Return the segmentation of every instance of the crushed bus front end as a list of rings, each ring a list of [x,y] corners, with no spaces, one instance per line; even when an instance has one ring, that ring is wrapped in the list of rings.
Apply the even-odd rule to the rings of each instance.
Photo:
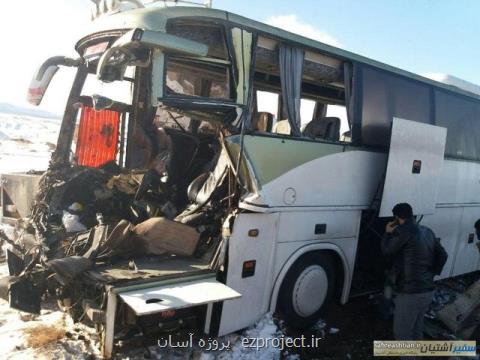
[[[0,281],[0,293],[15,309],[39,314],[43,299],[53,298],[77,320],[89,321],[101,330],[104,356],[112,356],[114,338],[120,325],[125,333],[140,331],[144,336],[198,329],[205,331],[212,315],[213,304],[242,295],[223,284],[227,243],[238,208],[239,199],[255,187],[242,157],[241,142],[228,140],[240,136],[247,116],[252,34],[222,25],[201,24],[192,37],[191,26],[181,21],[167,22],[164,29],[150,29],[148,21],[155,15],[160,25],[162,18],[161,8],[147,13],[142,10],[111,15],[119,22],[145,21],[144,26],[113,28],[96,32],[80,40],[76,47],[80,57],[74,60],[57,57],[46,62],[36,75],[29,91],[29,101],[39,104],[58,66],[74,66],[77,70],[67,103],[56,148],[47,171],[35,179],[35,195],[30,204],[31,210],[17,218],[13,238],[6,238],[9,276]],[[241,47],[231,36],[245,40]],[[236,56],[226,49],[236,49]]]

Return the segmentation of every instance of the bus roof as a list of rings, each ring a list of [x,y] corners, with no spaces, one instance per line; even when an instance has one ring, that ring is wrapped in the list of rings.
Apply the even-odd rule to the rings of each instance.
[[[138,28],[164,32],[168,21],[177,18],[194,18],[215,19],[226,21],[256,30],[267,36],[273,37],[279,40],[284,40],[334,56],[342,60],[347,60],[364,64],[419,81],[420,82],[451,91],[480,100],[480,95],[453,85],[433,80],[425,77],[345,50],[293,33],[232,13],[222,10],[198,7],[177,6],[175,7],[151,7],[126,11],[110,15],[105,15],[95,20],[90,33],[105,30]]]

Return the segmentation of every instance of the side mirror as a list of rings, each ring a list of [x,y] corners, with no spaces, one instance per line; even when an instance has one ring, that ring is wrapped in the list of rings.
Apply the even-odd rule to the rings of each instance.
[[[48,59],[41,65],[34,75],[30,83],[27,95],[27,101],[34,106],[38,106],[41,102],[46,91],[52,79],[59,68],[59,66],[64,66],[75,67],[80,64],[80,60],[76,60],[68,58],[61,56],[57,56]]]
[[[104,52],[104,53],[99,60],[97,67],[97,78],[104,82],[111,82],[119,80],[123,80],[124,74],[127,68],[127,66],[132,65],[135,63],[136,58],[134,54],[131,50],[126,47],[112,47]]]

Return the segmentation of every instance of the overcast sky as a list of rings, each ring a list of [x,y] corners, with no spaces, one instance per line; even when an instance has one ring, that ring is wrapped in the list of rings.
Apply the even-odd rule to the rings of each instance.
[[[253,1],[213,0],[214,7],[223,9],[296,32],[416,73],[448,73],[480,85],[480,74],[477,68],[480,50],[478,45],[480,2],[475,0],[409,0],[349,0],[303,0],[289,1],[257,0]],[[24,98],[30,80],[35,70],[47,57],[57,55],[74,55],[73,45],[87,30],[90,20],[90,0],[22,0],[3,0],[0,12],[0,29],[2,48],[0,60],[0,101],[26,105]],[[41,108],[58,113],[62,113],[70,82],[71,74],[59,75],[55,80]]]

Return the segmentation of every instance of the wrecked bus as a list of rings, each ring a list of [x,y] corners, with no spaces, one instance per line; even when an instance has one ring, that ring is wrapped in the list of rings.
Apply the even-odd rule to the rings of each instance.
[[[38,313],[43,296],[53,296],[77,320],[83,319],[95,325],[101,333],[103,355],[111,357],[117,340],[127,333],[155,337],[165,333],[194,332],[216,336],[247,328],[268,311],[278,311],[292,326],[305,327],[313,323],[332,301],[346,303],[349,297],[382,287],[385,262],[380,251],[380,238],[394,203],[409,202],[423,223],[434,229],[450,256],[439,279],[478,270],[479,254],[472,226],[479,216],[480,194],[478,186],[480,143],[480,96],[472,91],[431,80],[222,10],[192,7],[148,7],[99,15],[93,22],[93,31],[75,44],[79,58],[53,57],[44,63],[34,77],[28,95],[31,102],[38,105],[59,65],[77,69],[49,169],[38,180],[11,175],[2,189],[4,217],[17,217],[14,239],[5,239],[10,276],[2,280],[1,293],[17,309]],[[30,212],[21,199],[19,188],[36,190]],[[300,107],[314,104],[308,119],[301,119]],[[97,93],[88,84],[100,85]]]

